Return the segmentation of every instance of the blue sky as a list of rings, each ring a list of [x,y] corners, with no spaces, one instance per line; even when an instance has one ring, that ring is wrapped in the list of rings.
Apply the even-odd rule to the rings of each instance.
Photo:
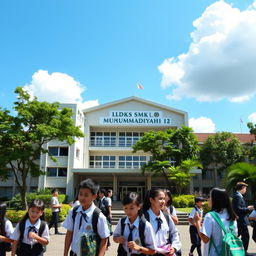
[[[198,132],[213,132],[217,131],[248,132],[246,122],[251,121],[256,122],[255,98],[256,92],[256,72],[254,71],[256,63],[256,2],[248,0],[220,1],[200,0],[111,0],[106,1],[68,0],[23,0],[2,0],[0,4],[0,106],[11,110],[15,96],[14,91],[17,86],[24,86],[40,100],[67,102],[81,102],[86,107],[97,105],[132,96],[137,96],[188,112],[191,126]],[[137,89],[136,83],[143,84],[144,90]]]

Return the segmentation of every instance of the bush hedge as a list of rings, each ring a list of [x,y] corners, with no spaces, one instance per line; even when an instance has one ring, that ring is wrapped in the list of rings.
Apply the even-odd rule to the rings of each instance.
[[[173,195],[173,206],[176,208],[193,207],[195,204],[194,200],[195,196],[193,195],[183,195],[177,196],[179,195]]]
[[[35,199],[40,199],[44,201],[45,205],[45,207],[50,207],[50,204],[52,196],[51,194],[32,193],[26,193],[26,196],[28,204],[34,200]],[[21,198],[20,194],[16,194],[9,202],[10,206],[10,208],[13,208],[17,210],[21,210],[22,208],[21,202]],[[66,197],[66,195],[60,194],[59,193],[58,198],[59,202],[62,203],[65,201]]]
[[[26,211],[24,210],[17,210],[19,211],[13,210],[7,210],[6,217],[13,223],[18,223],[26,213]],[[62,204],[59,221],[62,222],[64,221],[71,207],[67,204]],[[45,211],[45,220],[48,222],[50,222],[52,214],[52,212],[50,208],[46,208]]]

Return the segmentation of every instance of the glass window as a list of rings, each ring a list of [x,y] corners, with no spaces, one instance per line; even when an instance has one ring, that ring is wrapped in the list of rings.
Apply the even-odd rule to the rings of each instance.
[[[62,156],[68,156],[68,147],[60,147],[59,155]]]
[[[49,154],[49,155],[54,156],[58,156],[58,147],[50,147],[48,148]]]
[[[58,176],[61,177],[66,177],[67,175],[67,168],[58,168]]]
[[[55,167],[48,167],[47,170],[47,176],[52,177],[56,177],[57,175],[57,168]]]

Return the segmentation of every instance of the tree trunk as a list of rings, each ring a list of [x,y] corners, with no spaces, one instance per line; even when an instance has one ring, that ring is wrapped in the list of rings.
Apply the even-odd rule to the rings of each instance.
[[[27,210],[27,203],[26,194],[27,190],[26,179],[25,177],[22,177],[22,185],[19,187],[21,198],[22,209],[25,210]]]
[[[215,163],[214,168],[214,175],[215,187],[219,186],[218,185],[218,178],[217,167]]]

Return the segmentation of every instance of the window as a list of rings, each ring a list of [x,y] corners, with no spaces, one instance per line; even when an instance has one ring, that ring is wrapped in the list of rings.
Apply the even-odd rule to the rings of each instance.
[[[118,164],[119,168],[126,168],[137,169],[141,168],[145,163],[146,165],[146,156],[119,156],[119,160]]]
[[[54,156],[68,156],[68,147],[48,147],[49,155]]]
[[[90,156],[90,168],[115,168],[115,156]]]
[[[138,141],[144,134],[143,132],[120,132],[119,135],[119,147],[130,147]]]
[[[63,167],[48,167],[47,170],[47,176],[50,177],[66,177],[67,175],[67,168]]]
[[[102,147],[115,147],[116,145],[116,132],[91,132],[90,141],[91,146]]]

